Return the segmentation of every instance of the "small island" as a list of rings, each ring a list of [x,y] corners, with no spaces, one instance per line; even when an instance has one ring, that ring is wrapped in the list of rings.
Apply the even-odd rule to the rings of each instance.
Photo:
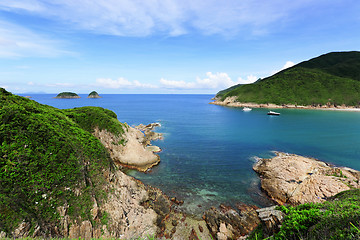
[[[100,96],[99,95],[96,91],[92,91],[87,97],[88,98],[103,98]]]
[[[76,94],[77,93],[70,92],[62,92],[58,94],[55,98],[60,99],[70,99],[79,98],[81,97]]]

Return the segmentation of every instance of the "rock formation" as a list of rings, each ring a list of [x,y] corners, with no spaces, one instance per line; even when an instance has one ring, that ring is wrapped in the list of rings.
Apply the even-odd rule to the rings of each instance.
[[[229,239],[237,239],[247,235],[253,230],[257,227],[260,222],[259,218],[256,211],[257,207],[253,206],[249,206],[244,204],[237,204],[236,210],[228,206],[220,205],[219,209],[214,207],[207,211],[205,213],[203,217],[205,220],[209,228],[214,239],[224,240]]]
[[[289,203],[295,205],[311,202],[323,202],[328,198],[340,192],[354,188],[359,188],[360,172],[346,167],[336,167],[312,158],[308,158],[292,154],[276,152],[276,157],[269,159],[260,159],[252,168],[260,175],[262,188],[268,195],[271,198],[279,204]]]
[[[122,136],[117,136],[105,130],[100,131],[97,127],[94,132],[94,136],[98,138],[101,142],[109,151],[110,155],[114,162],[123,166],[136,169],[140,171],[145,171],[152,167],[156,165],[160,162],[160,157],[152,152],[158,152],[161,150],[157,147],[153,145],[151,149],[147,147],[151,141],[157,139],[162,136],[160,133],[155,133],[148,129],[145,132],[145,134],[139,130],[135,128],[128,126],[125,132]]]
[[[103,98],[100,96],[99,95],[96,91],[92,91],[87,97],[88,98]]]

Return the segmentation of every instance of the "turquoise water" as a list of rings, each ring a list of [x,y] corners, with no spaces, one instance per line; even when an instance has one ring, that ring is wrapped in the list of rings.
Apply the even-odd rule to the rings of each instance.
[[[256,157],[273,157],[272,151],[282,151],[312,157],[341,166],[346,166],[360,170],[360,112],[283,109],[276,110],[281,116],[266,116],[267,109],[254,109],[250,112],[244,112],[238,108],[230,108],[208,104],[213,95],[105,95],[100,99],[88,99],[83,94],[81,99],[52,99],[53,95],[33,95],[33,100],[59,108],[68,108],[84,106],[99,106],[113,110],[118,115],[118,119],[131,125],[145,124],[153,122],[160,122],[163,126],[155,130],[164,133],[164,139],[153,143],[159,146],[164,150],[160,153],[161,163],[146,174],[133,171],[127,172],[146,183],[160,188],[170,196],[175,196],[185,201],[182,209],[200,215],[208,206],[224,203],[233,204],[237,202],[266,206],[270,204],[259,188],[259,177],[251,170]]]

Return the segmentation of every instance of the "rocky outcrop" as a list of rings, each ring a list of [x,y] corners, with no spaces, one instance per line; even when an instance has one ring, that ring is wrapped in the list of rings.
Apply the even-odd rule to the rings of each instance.
[[[100,96],[99,95],[96,91],[92,91],[87,97],[88,98],[103,98]]]
[[[220,205],[219,209],[214,207],[207,211],[205,213],[203,217],[207,224],[210,230],[213,237],[220,240],[233,239],[237,239],[243,237],[247,235],[253,230],[257,227],[260,222],[259,218],[256,211],[257,207],[243,204],[239,204],[236,206],[236,210],[228,206]]]
[[[163,135],[160,133],[154,132],[153,129],[157,127],[161,127],[161,124],[159,123],[151,123],[147,125],[140,124],[134,128],[143,132],[145,136],[142,142],[143,144],[143,145],[147,146],[151,144],[151,141],[155,140],[159,140],[163,139]],[[155,151],[159,151],[159,149],[155,148]]]
[[[272,207],[263,208],[256,210],[260,219],[263,224],[266,236],[270,236],[276,233],[280,230],[281,224],[282,223],[285,216],[285,215],[286,214],[279,210],[276,210],[276,206],[272,206]]]
[[[354,188],[359,188],[360,172],[349,168],[332,166],[328,164],[315,159],[303,157],[298,155],[276,152],[276,157],[269,159],[260,159],[252,168],[260,175],[262,188],[268,195],[268,196],[279,204],[290,203],[288,204],[296,205],[311,202],[323,202],[328,198],[340,192]]]
[[[135,128],[129,126],[125,129],[125,133],[121,136],[116,136],[106,130],[99,130],[97,127],[94,132],[94,136],[98,138],[101,142],[108,150],[113,161],[117,164],[130,168],[134,168],[140,171],[146,171],[150,168],[156,165],[160,162],[160,157],[152,152],[159,152],[161,149],[150,148],[146,148],[150,142],[155,137],[147,136],[154,132],[150,131],[146,134]],[[159,133],[157,136],[161,136]]]

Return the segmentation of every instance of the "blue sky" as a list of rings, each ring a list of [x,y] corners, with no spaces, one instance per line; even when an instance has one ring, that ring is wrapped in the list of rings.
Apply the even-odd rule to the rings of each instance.
[[[222,89],[238,83],[250,83],[260,78],[267,77],[284,68],[328,52],[360,50],[360,0],[270,0],[115,0],[0,0],[0,86],[14,93],[36,92],[55,93],[63,91],[71,91],[79,93],[88,93],[93,90],[103,93],[204,93],[214,94]]]

